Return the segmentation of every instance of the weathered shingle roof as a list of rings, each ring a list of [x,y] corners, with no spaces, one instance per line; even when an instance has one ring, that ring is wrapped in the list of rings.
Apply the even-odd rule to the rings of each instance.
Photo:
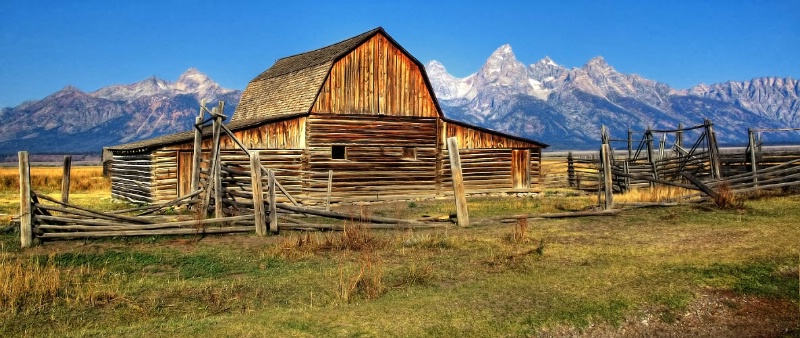
[[[381,27],[372,30],[323,48],[280,59],[271,67],[252,80],[245,89],[232,121],[243,119],[262,118],[288,111],[309,111],[333,63],[341,57],[379,32],[386,34]]]

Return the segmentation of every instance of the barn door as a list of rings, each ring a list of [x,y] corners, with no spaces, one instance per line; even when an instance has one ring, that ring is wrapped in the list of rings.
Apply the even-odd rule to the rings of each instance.
[[[184,196],[190,193],[191,185],[192,156],[192,152],[184,151],[180,151],[178,154],[178,197]]]
[[[515,189],[528,189],[530,186],[530,149],[512,149],[511,164],[512,187]]]

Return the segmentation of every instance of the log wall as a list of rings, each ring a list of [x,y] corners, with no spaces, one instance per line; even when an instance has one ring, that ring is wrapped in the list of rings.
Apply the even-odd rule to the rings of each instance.
[[[154,178],[152,186],[152,194],[153,202],[165,202],[173,200],[178,197],[178,151],[174,150],[157,150],[152,153],[153,164],[152,165],[152,177]],[[190,176],[185,179],[190,180]]]
[[[313,197],[320,197],[327,194],[328,171],[333,170],[332,189],[332,196],[339,198],[373,197],[378,200],[389,199],[393,196],[432,195],[436,194],[437,133],[436,118],[415,118],[386,116],[313,114],[309,118],[307,140],[308,148],[304,160],[308,173],[304,173],[303,186],[303,194]],[[345,159],[332,159],[332,145],[345,146]],[[415,157],[409,156],[413,152]]]
[[[382,34],[376,35],[333,64],[332,68],[319,93],[310,112],[315,113],[356,114],[431,117],[438,117],[438,111],[421,71],[414,61]]]
[[[113,161],[111,167],[111,193],[112,197],[137,203],[153,203],[152,192],[153,179],[151,174],[152,164],[152,157],[149,152],[144,154],[125,154],[113,155]]]
[[[520,185],[515,186],[513,164],[515,152],[519,154],[519,150],[509,149],[488,149],[459,149],[466,193],[526,191],[537,186],[540,171],[541,153],[540,149],[530,149],[528,171],[518,172],[518,179],[522,180],[524,175],[530,175],[529,186]],[[441,162],[442,172],[442,192],[447,193],[452,193],[452,185],[449,160],[445,158]],[[517,162],[521,159],[522,155],[518,155]],[[516,163],[521,167],[522,163]]]

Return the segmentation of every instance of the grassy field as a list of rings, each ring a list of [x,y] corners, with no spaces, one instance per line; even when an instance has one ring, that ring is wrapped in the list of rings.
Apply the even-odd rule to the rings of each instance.
[[[745,201],[744,208],[725,210],[702,206],[628,210],[617,216],[521,221],[476,227],[413,231],[370,231],[351,223],[346,232],[328,233],[285,232],[278,236],[235,235],[200,237],[141,238],[47,242],[33,249],[19,250],[18,233],[0,235],[0,336],[232,336],[578,336],[791,336],[800,333],[799,287],[800,196]],[[550,190],[534,198],[485,198],[469,200],[472,220],[504,214],[580,210],[594,202],[591,197]],[[449,214],[454,209],[450,201],[420,201],[341,208],[395,217]],[[73,193],[86,198],[78,203],[116,209],[101,187]],[[10,187],[0,195],[4,210],[11,214],[17,197]]]

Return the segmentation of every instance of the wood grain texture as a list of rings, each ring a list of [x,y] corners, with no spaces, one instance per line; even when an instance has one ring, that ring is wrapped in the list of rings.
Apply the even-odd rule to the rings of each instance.
[[[438,117],[438,111],[420,69],[412,59],[382,34],[377,34],[334,63],[311,109],[311,113],[355,114],[401,116]]]

